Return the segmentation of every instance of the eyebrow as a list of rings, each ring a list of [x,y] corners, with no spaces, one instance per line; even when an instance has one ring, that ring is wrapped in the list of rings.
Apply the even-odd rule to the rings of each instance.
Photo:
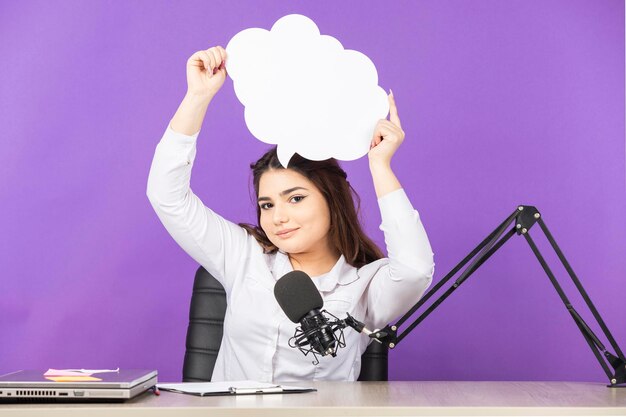
[[[297,186],[280,192],[280,196],[284,196],[291,193],[292,192],[300,189],[308,191],[309,190],[303,187]],[[271,201],[271,198],[267,197],[259,197],[257,201],[257,202],[266,201]]]

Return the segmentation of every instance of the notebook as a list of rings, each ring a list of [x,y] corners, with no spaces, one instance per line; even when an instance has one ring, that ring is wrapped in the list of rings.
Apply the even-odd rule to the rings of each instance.
[[[34,401],[38,402],[79,401],[123,401],[134,397],[157,385],[157,370],[126,369],[118,370],[64,370],[65,372],[54,370],[21,370],[0,376],[0,401]]]

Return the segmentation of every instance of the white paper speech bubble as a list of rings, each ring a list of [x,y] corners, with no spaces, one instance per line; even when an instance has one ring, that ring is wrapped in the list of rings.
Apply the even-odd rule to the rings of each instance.
[[[366,155],[378,120],[386,117],[389,111],[388,95],[378,84],[378,76],[375,66],[367,56],[357,51],[344,49],[339,40],[327,35],[322,35],[314,22],[303,15],[293,14],[283,17],[275,22],[270,31],[259,28],[245,29],[234,36],[227,45],[227,72],[233,80],[235,92],[239,100],[245,107],[245,121],[252,135],[263,142],[278,145],[277,152],[281,163],[285,168],[294,153],[311,160],[323,160],[333,157],[340,160],[354,160]]]

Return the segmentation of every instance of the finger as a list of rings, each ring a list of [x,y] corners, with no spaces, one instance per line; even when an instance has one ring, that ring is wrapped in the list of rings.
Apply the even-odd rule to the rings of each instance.
[[[383,139],[384,137],[382,130],[378,129],[377,129],[371,141],[371,142],[373,145],[374,146],[378,145]]]
[[[207,55],[206,51],[201,51],[199,52],[198,53],[198,58],[202,63],[202,65],[197,65],[200,67],[204,68],[209,74],[211,71],[211,58]]]
[[[221,46],[220,48],[216,48],[217,51],[219,55],[221,61],[219,65],[218,66],[218,71],[223,71],[225,74],[226,72],[226,54],[224,50],[223,52],[223,47],[220,51]]]
[[[226,51],[223,47],[219,46],[218,45],[217,49],[220,53],[222,58],[222,61],[219,67],[220,72],[222,70],[223,70],[226,76],[227,73],[226,68],[226,63],[227,55]]]
[[[382,129],[384,128],[386,132],[398,135],[402,135],[403,133],[402,129],[398,126],[391,122],[391,121],[384,119],[380,121],[380,128]]]
[[[221,53],[217,47],[212,47],[214,48],[210,48],[209,50],[212,54],[215,60],[215,68],[220,67],[223,61],[223,58]]]
[[[214,66],[214,60],[213,56],[206,51],[202,51],[202,56],[205,63],[205,67],[208,73],[212,74]]]
[[[388,133],[399,132],[401,129],[390,121],[385,119],[380,119],[376,127],[375,131],[380,134],[383,133]]]
[[[400,128],[394,125],[390,122],[386,120],[382,120],[377,127],[374,136],[374,140],[380,137],[380,141],[385,140],[395,143],[401,143],[403,140],[403,133]]]
[[[389,121],[398,127],[401,128],[401,123],[398,114],[397,108],[393,94],[394,93],[390,93],[388,97],[389,99],[390,112],[389,115]]]
[[[203,51],[199,51],[195,53],[189,58],[188,63],[194,66],[204,68],[205,64],[205,60],[206,58],[204,56]]]
[[[207,50],[208,55],[212,58],[212,69],[214,73],[221,63],[221,57],[219,53],[214,48],[210,48],[212,49]]]
[[[375,145],[379,143],[384,135],[383,130],[383,121],[388,122],[387,120],[381,119],[380,119],[375,127],[371,142],[371,143]]]
[[[217,50],[218,50],[222,58],[222,62],[225,62],[227,55],[226,51],[223,47],[219,46],[217,46]]]

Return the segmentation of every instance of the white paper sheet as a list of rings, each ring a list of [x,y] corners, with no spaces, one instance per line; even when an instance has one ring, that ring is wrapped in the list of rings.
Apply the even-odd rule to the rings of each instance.
[[[231,388],[235,388],[239,390],[252,389],[261,389],[281,388],[286,391],[291,390],[307,390],[312,388],[306,387],[298,387],[282,385],[246,380],[244,381],[207,382],[197,383],[186,382],[184,383],[157,384],[157,388],[165,390],[171,390],[183,393],[194,394],[216,394],[220,393],[227,394],[231,392]]]
[[[166,390],[170,389],[182,392],[198,394],[205,393],[222,393],[220,392],[228,393],[231,387],[242,388],[266,388],[277,387],[277,384],[256,382],[247,380],[249,381],[238,381],[216,382],[190,383],[157,384],[157,388]]]

